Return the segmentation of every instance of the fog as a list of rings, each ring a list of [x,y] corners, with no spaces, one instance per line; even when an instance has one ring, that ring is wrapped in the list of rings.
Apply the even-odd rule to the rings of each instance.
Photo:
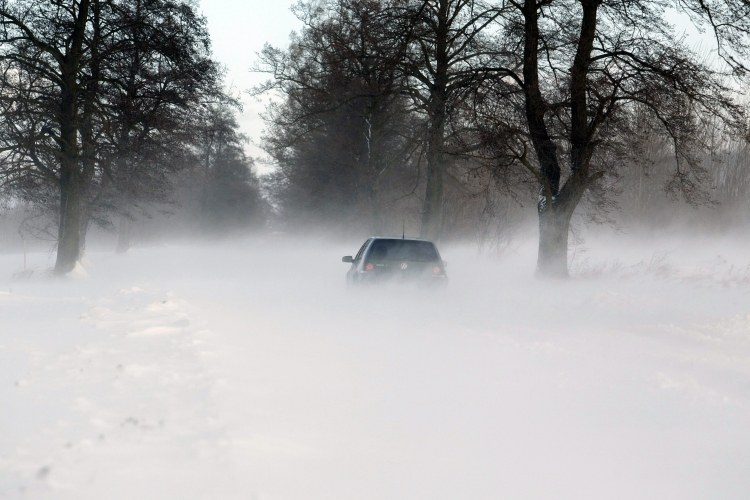
[[[362,241],[334,243],[280,236],[261,236],[219,243],[137,246],[122,256],[105,247],[90,249],[82,266],[64,280],[46,276],[53,256],[45,252],[30,253],[25,276],[21,253],[0,255],[0,498],[125,499],[380,499],[384,498],[633,499],[741,499],[750,488],[750,308],[747,239],[686,237],[640,238],[608,231],[586,234],[585,243],[573,248],[570,281],[534,280],[535,239],[521,237],[505,255],[479,256],[475,246],[439,246],[451,281],[447,289],[425,292],[399,287],[346,292],[341,256],[354,254]]]

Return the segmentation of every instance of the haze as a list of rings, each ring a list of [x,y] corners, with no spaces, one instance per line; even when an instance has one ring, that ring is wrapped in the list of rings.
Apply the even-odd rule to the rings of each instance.
[[[553,0],[545,3],[438,0],[305,0],[295,4],[232,0],[61,0],[59,9],[45,0],[9,0],[0,4],[0,373],[0,499],[127,500],[436,500],[746,500],[750,489],[750,114],[745,94],[750,56],[750,6],[742,0],[685,0],[668,8],[657,2]],[[443,258],[400,254],[386,283],[382,260],[359,250],[370,236],[432,240]],[[408,281],[421,268],[426,279],[448,278],[445,288]]]

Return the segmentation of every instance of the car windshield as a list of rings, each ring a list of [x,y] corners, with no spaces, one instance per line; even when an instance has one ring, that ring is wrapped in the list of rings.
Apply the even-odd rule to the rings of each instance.
[[[420,241],[393,239],[381,239],[373,242],[369,251],[368,258],[374,260],[392,260],[405,261],[428,262],[438,260],[438,255],[434,246],[431,242],[425,241]]]

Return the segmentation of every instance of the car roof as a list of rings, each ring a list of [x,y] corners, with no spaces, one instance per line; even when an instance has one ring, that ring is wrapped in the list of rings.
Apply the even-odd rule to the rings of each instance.
[[[433,243],[432,241],[424,239],[418,238],[399,238],[396,236],[371,236],[371,237],[367,239],[374,240],[398,240],[413,241],[426,242]]]

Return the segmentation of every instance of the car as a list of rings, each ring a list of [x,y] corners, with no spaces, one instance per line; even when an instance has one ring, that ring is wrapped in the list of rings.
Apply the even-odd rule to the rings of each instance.
[[[430,241],[413,238],[402,238],[370,237],[361,247],[356,256],[344,256],[341,261],[352,264],[346,276],[348,286],[352,286],[391,282],[403,284],[410,283],[430,286],[447,284],[447,276],[445,270],[447,263],[442,260],[435,244]]]

